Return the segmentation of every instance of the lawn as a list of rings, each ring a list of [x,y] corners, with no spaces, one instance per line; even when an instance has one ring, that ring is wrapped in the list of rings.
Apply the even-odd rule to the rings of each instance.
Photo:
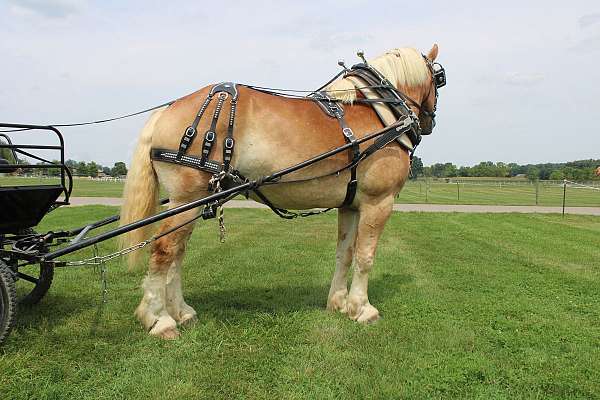
[[[334,262],[336,225],[334,214],[297,221],[281,221],[264,210],[227,210],[225,214],[228,233],[226,244],[219,244],[217,224],[210,220],[194,232],[185,263],[185,297],[199,312],[199,323],[185,330],[178,341],[164,342],[146,335],[131,315],[140,298],[143,271],[129,272],[118,262],[110,263],[108,304],[102,306],[98,271],[86,269],[58,270],[51,291],[37,307],[21,310],[17,327],[0,353],[0,386],[3,399],[211,398],[346,399],[374,398],[587,399],[600,397],[600,246],[600,218],[583,216],[489,214],[395,213],[384,234],[370,283],[370,297],[384,318],[377,323],[365,327],[324,309]],[[117,212],[113,208],[96,206],[57,210],[47,217],[41,229],[72,227]],[[100,246],[102,254],[113,250],[113,241]]]
[[[563,189],[562,185],[540,181],[539,185],[527,182],[519,182],[507,183],[503,181],[490,180],[474,183],[464,182],[458,183],[447,183],[442,180],[428,180],[408,181],[395,202],[402,203],[460,204],[505,205],[524,205],[561,206],[563,198]],[[600,187],[590,188],[572,185],[568,185],[566,191],[566,206],[587,206],[600,207]],[[536,200],[536,185],[537,187],[537,203]]]

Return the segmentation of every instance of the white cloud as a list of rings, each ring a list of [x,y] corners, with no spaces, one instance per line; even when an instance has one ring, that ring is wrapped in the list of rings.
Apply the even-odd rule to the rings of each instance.
[[[11,12],[18,16],[23,15],[36,15],[51,18],[64,18],[70,15],[79,13],[87,4],[87,0],[9,0],[10,8]]]

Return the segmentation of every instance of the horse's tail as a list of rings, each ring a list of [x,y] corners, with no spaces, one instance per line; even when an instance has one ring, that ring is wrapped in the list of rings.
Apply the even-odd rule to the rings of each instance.
[[[150,156],[153,132],[157,121],[164,110],[164,108],[153,113],[142,130],[132,158],[123,193],[124,203],[121,209],[120,224],[122,226],[147,217],[155,213],[157,208],[159,188],[158,181]],[[120,248],[126,248],[146,240],[151,232],[151,225],[128,232],[120,237]],[[128,264],[130,269],[140,262],[140,251],[133,251],[128,254]]]

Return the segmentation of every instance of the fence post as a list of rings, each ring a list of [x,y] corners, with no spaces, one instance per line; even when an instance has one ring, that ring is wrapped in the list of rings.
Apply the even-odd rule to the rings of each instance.
[[[457,184],[457,201],[460,201],[460,185],[458,181],[456,182]]]
[[[428,180],[426,177],[425,186],[425,202],[428,203],[428,190],[429,186],[428,184]]]
[[[562,210],[562,215],[564,218],[565,212],[566,194],[567,181],[568,180],[564,179],[563,184],[563,193]]]
[[[535,204],[536,206],[539,205],[539,180],[536,180],[535,191]]]

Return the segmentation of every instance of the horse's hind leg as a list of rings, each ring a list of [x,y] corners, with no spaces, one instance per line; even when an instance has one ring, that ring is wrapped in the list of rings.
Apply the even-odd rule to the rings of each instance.
[[[193,223],[183,226],[155,241],[152,245],[149,269],[148,274],[143,283],[144,294],[142,300],[135,313],[137,317],[145,328],[151,335],[160,337],[164,339],[173,339],[178,337],[177,322],[183,322],[195,318],[196,312],[183,301],[183,297],[181,293],[181,286],[180,269],[185,251],[187,241],[193,229]],[[157,235],[168,231],[174,227],[188,221],[196,215],[197,210],[192,210],[167,219],[161,226]],[[171,207],[177,205],[172,203]]]
[[[346,298],[348,293],[347,284],[347,276],[348,270],[353,261],[356,238],[358,219],[358,211],[344,208],[338,210],[338,239],[336,253],[336,269],[333,276],[327,302],[327,309],[331,311],[337,311],[346,312]]]
[[[350,292],[347,298],[347,311],[350,318],[360,322],[375,322],[379,317],[379,313],[377,309],[370,304],[368,297],[368,275],[372,268],[378,240],[391,213],[393,204],[393,196],[389,196],[382,200],[374,202],[364,202],[360,205],[355,254],[355,264],[353,277]]]

